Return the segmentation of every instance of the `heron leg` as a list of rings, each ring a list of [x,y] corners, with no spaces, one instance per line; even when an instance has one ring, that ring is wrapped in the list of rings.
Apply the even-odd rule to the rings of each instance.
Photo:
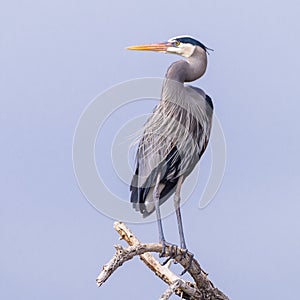
[[[176,212],[177,219],[178,225],[179,234],[180,238],[180,244],[182,249],[184,250],[183,257],[185,257],[188,252],[186,245],[183,231],[183,227],[181,214],[180,209],[180,194],[181,188],[183,181],[183,176],[181,176],[178,180],[178,181],[175,192],[174,199],[174,204]],[[181,273],[180,275],[182,275],[186,273],[190,268],[193,260],[193,254],[189,252],[190,256],[189,260],[188,265]]]
[[[153,197],[156,213],[158,228],[159,236],[159,240],[162,246],[162,250],[160,254],[160,257],[164,256],[165,252],[166,245],[166,241],[163,232],[161,217],[159,203],[160,194],[159,189],[158,190],[161,174],[162,173],[158,173],[156,183],[153,192]]]
[[[180,193],[183,180],[183,176],[179,177],[175,192],[174,199],[174,203],[177,219],[179,233],[180,239],[180,244],[182,249],[186,249],[186,245],[183,230],[182,219],[180,209]]]

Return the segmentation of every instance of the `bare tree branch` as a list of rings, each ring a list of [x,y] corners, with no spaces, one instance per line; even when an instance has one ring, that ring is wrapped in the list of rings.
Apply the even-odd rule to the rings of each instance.
[[[185,281],[181,279],[179,279],[170,284],[169,286],[165,292],[162,295],[159,300],[165,300],[169,299],[172,294],[175,293],[183,297],[184,293],[184,292],[188,293],[189,295],[189,299],[199,299],[200,295],[198,290],[193,291],[192,289],[191,291],[189,284]],[[193,294],[189,294],[190,292]]]
[[[98,286],[100,286],[110,277],[113,272],[125,262],[131,259],[135,256],[139,255],[141,259],[155,274],[169,285],[169,287],[159,299],[168,299],[174,293],[185,299],[214,300],[229,300],[229,298],[216,288],[213,285],[207,278],[207,274],[202,270],[199,264],[190,252],[184,255],[184,249],[177,248],[176,255],[174,256],[174,260],[186,269],[188,267],[191,259],[191,267],[187,270],[196,283],[182,280],[172,272],[166,266],[162,266],[149,252],[155,252],[160,253],[162,249],[161,245],[157,243],[142,244],[139,241],[127,227],[122,222],[115,222],[114,228],[120,235],[120,239],[124,239],[129,245],[126,249],[119,245],[115,246],[116,252],[112,259],[105,265],[96,280]],[[170,255],[172,250],[172,246],[167,244],[166,251],[166,256]]]

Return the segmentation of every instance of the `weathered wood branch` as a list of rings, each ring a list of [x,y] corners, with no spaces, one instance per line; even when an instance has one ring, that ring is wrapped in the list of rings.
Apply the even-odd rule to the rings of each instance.
[[[199,299],[200,295],[199,291],[197,290],[191,290],[190,287],[189,283],[181,279],[179,279],[170,284],[169,287],[167,289],[162,295],[159,300],[165,300],[169,299],[172,294],[175,293],[181,296],[182,297],[184,297],[184,293],[187,293],[188,297],[188,299]]]
[[[190,253],[184,255],[184,250],[176,247],[176,254],[173,259],[185,269],[188,267],[191,259],[191,266],[187,271],[195,281],[194,283],[183,280],[170,271],[167,266],[163,266],[152,256],[150,252],[155,252],[160,253],[162,249],[161,245],[157,243],[142,244],[124,224],[120,222],[115,222],[114,228],[120,235],[120,239],[124,239],[129,245],[126,249],[119,245],[115,245],[116,252],[112,259],[105,265],[96,280],[98,286],[101,286],[111,275],[115,270],[129,260],[138,255],[143,262],[160,278],[169,285],[168,289],[163,294],[160,299],[168,299],[174,293],[185,299],[214,300],[230,300],[221,291],[214,287],[210,280],[207,278],[207,274],[202,270],[198,262]],[[170,256],[172,249],[172,245],[167,245],[166,250],[166,256]]]

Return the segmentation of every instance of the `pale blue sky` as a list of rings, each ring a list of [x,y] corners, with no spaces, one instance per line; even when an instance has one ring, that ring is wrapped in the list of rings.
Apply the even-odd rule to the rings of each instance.
[[[1,190],[0,227],[1,248],[0,263],[0,299],[134,299],[138,293],[144,292],[146,300],[157,299],[166,286],[157,279],[136,259],[118,270],[104,286],[98,289],[94,281],[102,266],[113,254],[118,238],[112,228],[113,221],[98,213],[86,200],[78,188],[72,165],[72,140],[77,121],[85,107],[97,94],[115,84],[134,78],[163,76],[169,64],[179,58],[175,56],[124,51],[125,46],[138,43],[162,41],[179,34],[191,34],[216,51],[209,56],[209,66],[205,77],[194,84],[206,90],[212,97],[225,134],[227,146],[227,166],[223,183],[216,197],[205,210],[198,210],[197,194],[183,206],[183,216],[188,247],[196,256],[214,283],[232,299],[289,299],[299,294],[300,250],[299,154],[300,150],[298,117],[300,93],[299,76],[300,67],[299,18],[299,3],[295,1],[276,2],[268,0],[246,2],[236,1],[146,1],[54,1],[12,1],[0,3],[0,93],[1,163],[0,174]],[[143,241],[153,242],[157,240],[156,223],[130,226]],[[174,242],[179,241],[174,214],[163,221],[167,239]]]

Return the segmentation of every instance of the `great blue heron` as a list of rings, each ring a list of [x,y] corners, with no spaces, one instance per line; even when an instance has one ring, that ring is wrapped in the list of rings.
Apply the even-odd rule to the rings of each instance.
[[[177,54],[185,58],[171,64],[167,71],[163,85],[160,102],[144,125],[136,156],[136,170],[131,183],[131,201],[135,209],[141,212],[144,217],[156,210],[160,242],[162,246],[162,256],[165,251],[166,241],[163,233],[160,210],[160,206],[174,193],[174,204],[177,218],[181,249],[187,250],[183,230],[180,208],[180,190],[185,179],[192,171],[207,147],[211,129],[213,109],[212,99],[199,88],[185,85],[183,83],[193,81],[199,78],[205,73],[207,65],[207,54],[210,49],[192,37],[188,36],[179,36],[170,39],[166,42],[153,44],[133,46],[128,47],[129,50],[146,50]]]

